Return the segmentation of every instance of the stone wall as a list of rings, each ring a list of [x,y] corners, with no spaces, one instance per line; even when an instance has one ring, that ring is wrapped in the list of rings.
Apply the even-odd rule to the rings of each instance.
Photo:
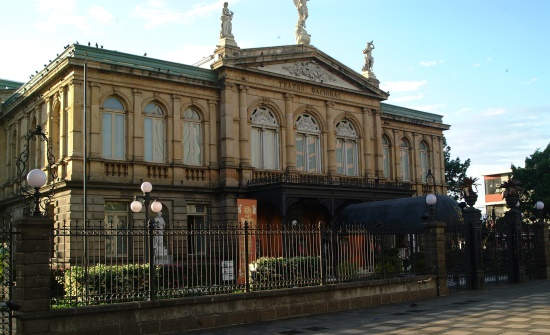
[[[435,281],[429,276],[412,277],[366,282],[348,283],[316,287],[287,289],[240,294],[187,298],[159,301],[97,306],[59,311],[26,313],[18,315],[18,324],[25,330],[24,334],[78,335],[107,334],[180,334],[185,331],[288,318],[377,306],[383,304],[404,302],[429,298],[436,295]]]

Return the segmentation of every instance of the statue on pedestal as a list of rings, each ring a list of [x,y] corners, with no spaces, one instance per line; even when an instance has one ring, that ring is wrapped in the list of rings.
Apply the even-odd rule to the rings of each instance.
[[[166,223],[161,213],[158,213],[157,217],[154,218],[153,250],[154,260],[154,264],[171,264],[171,258],[168,254],[167,248],[164,245],[164,231]]]
[[[369,41],[371,42],[368,42],[366,48],[362,51],[365,56],[365,63],[362,69],[363,73],[364,76],[370,79],[376,79],[376,77],[373,72],[372,70],[374,62],[374,59],[372,55],[372,51],[375,49],[373,41]]]
[[[296,40],[297,44],[309,45],[311,35],[308,34],[306,30],[306,20],[308,16],[307,0],[293,0],[296,7],[298,11],[299,16],[298,21],[296,27]]]
[[[221,27],[220,38],[229,38],[233,39],[234,37],[232,33],[232,18],[234,13],[228,9],[228,2],[224,2],[224,6],[222,10],[221,23]]]

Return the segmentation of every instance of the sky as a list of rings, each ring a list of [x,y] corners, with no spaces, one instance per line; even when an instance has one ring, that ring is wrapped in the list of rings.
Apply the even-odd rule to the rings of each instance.
[[[368,41],[374,40],[374,71],[384,90],[390,91],[389,103],[443,115],[443,122],[452,126],[445,134],[453,156],[473,161],[468,173],[473,176],[508,170],[511,164],[523,166],[525,158],[539,148],[543,150],[550,141],[550,42],[550,1],[469,0],[455,1],[427,0],[309,0],[307,29],[311,36],[311,44],[360,73],[364,60],[362,51]],[[219,37],[222,1],[211,0],[195,1],[136,0],[132,1],[22,0],[2,2],[0,18],[4,31],[0,38],[0,78],[26,82],[32,72],[40,69],[69,43],[98,43],[106,48],[161,59],[190,64],[212,54]],[[229,6],[234,13],[233,32],[240,48],[293,44],[297,12],[292,0],[231,0]]]

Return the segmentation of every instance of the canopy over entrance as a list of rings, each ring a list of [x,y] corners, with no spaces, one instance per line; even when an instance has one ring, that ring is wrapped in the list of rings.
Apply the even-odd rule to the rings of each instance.
[[[375,232],[414,233],[423,231],[428,218],[428,207],[425,201],[425,196],[419,196],[420,197],[405,198],[355,204],[350,205],[343,209],[341,213],[336,219],[335,224],[340,226],[359,225],[366,228],[370,231]],[[448,196],[437,195],[437,201],[435,215],[435,220],[446,223],[447,227],[453,227],[463,222],[461,210],[456,201]]]

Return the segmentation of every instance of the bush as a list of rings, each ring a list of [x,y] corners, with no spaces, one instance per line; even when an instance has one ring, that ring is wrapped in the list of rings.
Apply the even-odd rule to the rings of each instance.
[[[320,267],[319,258],[315,256],[302,256],[300,257],[285,258],[281,257],[263,257],[259,258],[254,262],[250,264],[250,278],[252,287],[257,287],[266,286],[275,287],[288,286],[288,284],[297,285],[321,278],[319,272]]]
[[[396,248],[383,249],[382,253],[378,259],[378,262],[375,268],[375,272],[378,274],[394,274],[402,272],[402,261],[399,257],[399,250]]]
[[[337,272],[338,278],[345,280],[353,280],[358,278],[359,276],[359,268],[357,264],[348,262],[344,262],[337,265]]]

